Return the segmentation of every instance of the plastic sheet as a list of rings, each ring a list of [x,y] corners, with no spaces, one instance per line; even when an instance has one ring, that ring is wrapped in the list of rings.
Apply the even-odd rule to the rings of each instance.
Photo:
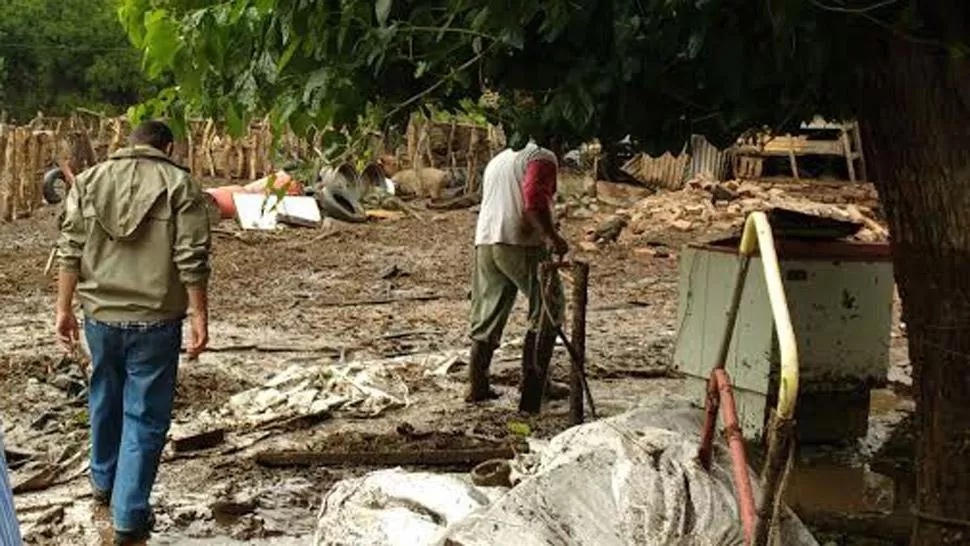
[[[722,445],[716,446],[711,473],[704,472],[696,459],[702,413],[682,398],[666,397],[625,414],[570,429],[551,440],[536,471],[494,502],[485,504],[474,488],[448,476],[378,473],[337,485],[321,509],[316,545],[546,546],[550,545],[603,546],[734,546],[743,544],[742,530],[731,477],[729,456]],[[814,546],[818,544],[792,512],[784,509],[777,542],[786,546]],[[375,529],[396,529],[392,534]]]

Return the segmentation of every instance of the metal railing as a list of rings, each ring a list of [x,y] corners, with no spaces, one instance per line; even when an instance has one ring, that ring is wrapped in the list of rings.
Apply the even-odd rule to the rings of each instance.
[[[799,367],[796,341],[786,298],[772,232],[767,216],[762,212],[754,212],[747,217],[739,247],[740,261],[726,323],[719,347],[716,361],[708,383],[704,425],[699,457],[705,469],[710,469],[714,430],[719,408],[724,422],[724,431],[729,448],[746,544],[760,546],[767,545],[775,521],[783,487],[784,471],[792,455],[793,447],[794,415],[799,385]],[[725,366],[751,259],[757,250],[760,254],[780,355],[780,378],[777,405],[772,417],[768,432],[768,450],[761,476],[764,491],[761,506],[756,509],[732,388]]]

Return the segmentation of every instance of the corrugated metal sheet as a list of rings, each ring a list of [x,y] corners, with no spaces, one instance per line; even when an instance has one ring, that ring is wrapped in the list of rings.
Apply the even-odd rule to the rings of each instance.
[[[718,180],[725,180],[729,163],[729,154],[715,147],[703,135],[693,135],[690,144],[690,169],[688,173],[688,179],[705,176]]]
[[[654,185],[673,190],[682,188],[685,182],[685,175],[687,170],[689,157],[688,153],[681,153],[677,157],[668,152],[658,158],[654,158],[642,153],[635,156],[623,166],[623,170],[631,175],[644,184]]]
[[[640,153],[623,166],[623,170],[645,184],[676,190],[682,188],[686,181],[701,176],[709,177],[715,180],[722,180],[726,177],[729,165],[729,154],[717,148],[701,135],[693,135],[690,142],[678,156],[668,153],[656,158]]]

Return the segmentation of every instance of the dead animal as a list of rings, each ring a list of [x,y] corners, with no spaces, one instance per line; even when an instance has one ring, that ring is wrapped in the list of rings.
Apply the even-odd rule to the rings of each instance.
[[[439,198],[447,187],[450,179],[448,173],[440,169],[428,168],[403,170],[395,174],[392,179],[399,193],[406,195],[422,198],[434,199]]]
[[[593,231],[590,236],[591,241],[599,243],[611,243],[616,241],[624,228],[626,227],[629,221],[625,216],[619,215],[615,215],[601,222]]]

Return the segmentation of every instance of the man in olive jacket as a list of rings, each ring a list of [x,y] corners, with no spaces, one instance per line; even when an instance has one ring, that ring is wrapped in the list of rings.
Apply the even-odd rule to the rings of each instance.
[[[107,160],[80,174],[68,193],[58,249],[60,267],[55,329],[60,342],[72,350],[78,345],[78,324],[71,306],[76,289],[83,308],[85,337],[92,359],[89,411],[91,426],[91,478],[95,500],[111,506],[116,544],[135,544],[148,538],[154,521],[149,500],[170,422],[182,339],[182,321],[190,316],[189,359],[195,358],[208,344],[207,282],[209,277],[210,232],[202,190],[186,171],[170,159],[174,138],[166,124],[151,120],[136,127],[130,138],[130,147],[119,150]]]

